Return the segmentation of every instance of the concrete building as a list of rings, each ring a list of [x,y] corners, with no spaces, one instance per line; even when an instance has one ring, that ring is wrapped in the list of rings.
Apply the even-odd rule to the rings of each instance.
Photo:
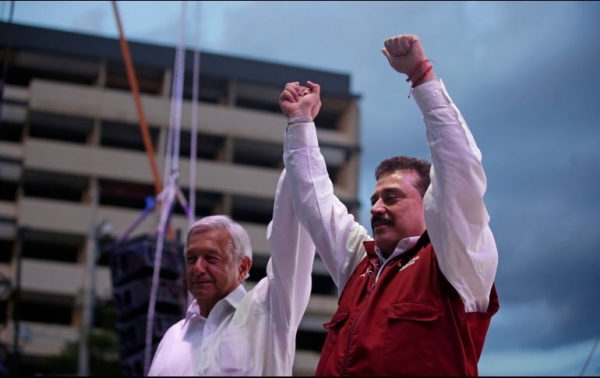
[[[8,68],[0,123],[0,272],[11,281],[11,290],[20,289],[17,301],[1,298],[8,306],[8,318],[0,335],[0,340],[12,350],[17,343],[24,362],[34,364],[36,358],[58,354],[66,341],[78,340],[82,320],[87,261],[94,251],[94,229],[103,220],[111,224],[118,237],[137,219],[145,205],[145,198],[155,194],[149,161],[144,149],[139,123],[118,40],[14,24],[9,35],[7,23],[0,23],[0,68],[8,58]],[[196,216],[226,213],[244,225],[250,234],[255,255],[250,285],[264,276],[269,252],[265,239],[266,227],[271,218],[276,183],[282,168],[282,144],[285,121],[278,108],[278,97],[285,83],[294,80],[319,82],[322,87],[322,107],[317,124],[319,137],[336,193],[356,217],[358,213],[359,125],[358,95],[350,93],[350,75],[202,52],[201,57],[198,145],[196,172]],[[162,176],[169,120],[175,48],[129,42],[159,171]],[[313,293],[297,337],[297,351],[294,374],[313,374],[325,335],[322,325],[329,320],[337,304],[335,288],[318,257],[313,272]],[[191,105],[193,52],[186,51],[186,70],[181,128],[180,186],[187,196],[189,186]],[[108,265],[101,259],[96,271],[96,298],[99,306],[111,304],[111,280]],[[131,237],[154,232],[159,221],[157,211],[136,228]],[[189,222],[179,206],[172,219],[173,228],[185,232]],[[7,57],[3,52],[10,34],[10,48]],[[15,338],[15,318],[20,334]]]

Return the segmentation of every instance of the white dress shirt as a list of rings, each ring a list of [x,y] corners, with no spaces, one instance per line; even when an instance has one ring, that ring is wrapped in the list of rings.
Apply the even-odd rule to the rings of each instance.
[[[206,318],[200,315],[200,308],[195,300],[190,304],[185,318],[168,329],[158,347],[148,375],[188,376],[195,375],[221,376],[226,375],[291,376],[295,353],[295,340],[297,329],[308,304],[311,290],[311,274],[315,251],[315,247],[306,231],[299,223],[295,215],[284,169],[279,179],[274,206],[274,216],[267,229],[267,240],[272,254],[267,266],[267,276],[258,282],[254,288],[247,292],[242,284],[217,303]]]
[[[486,184],[486,180],[481,161],[481,154],[465,121],[448,94],[441,80],[434,80],[415,87],[412,94],[423,115],[426,128],[426,138],[431,151],[431,183],[424,197],[424,215],[429,237],[434,248],[441,271],[461,296],[467,312],[486,312],[489,302],[489,296],[496,272],[498,255],[495,242],[489,226],[489,217],[483,201]],[[294,208],[299,219],[311,235],[320,255],[340,293],[356,267],[366,254],[363,242],[372,239],[367,230],[356,222],[339,199],[334,195],[333,186],[327,172],[325,161],[319,149],[315,124],[311,122],[287,127],[284,148],[284,160],[290,185],[281,189],[289,188],[293,192]],[[414,245],[418,235],[400,241],[392,256],[397,256]],[[381,135],[386,138],[392,138],[396,135]],[[402,137],[400,130],[397,137]]]

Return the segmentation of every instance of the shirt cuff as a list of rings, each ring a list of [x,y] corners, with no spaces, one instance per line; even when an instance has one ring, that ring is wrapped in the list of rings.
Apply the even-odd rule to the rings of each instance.
[[[286,128],[286,146],[288,150],[297,149],[307,147],[318,147],[318,142],[315,124],[314,122],[309,122],[307,123],[302,123],[293,125]]]
[[[413,89],[412,95],[423,114],[424,114],[439,106],[451,105],[452,101],[446,90],[444,85],[441,79],[437,79],[425,83]]]

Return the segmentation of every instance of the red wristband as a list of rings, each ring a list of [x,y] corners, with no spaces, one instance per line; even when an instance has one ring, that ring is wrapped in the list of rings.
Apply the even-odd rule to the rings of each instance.
[[[410,74],[406,80],[406,82],[409,82],[412,77],[418,72],[421,65],[425,63],[429,62],[429,59],[427,59],[419,63],[418,64],[415,70]]]
[[[432,70],[433,66],[431,65],[429,65],[429,66],[424,72],[418,79],[414,81],[409,91],[408,99],[409,98],[410,98],[412,91],[420,81],[422,81],[427,74]]]
[[[419,78],[413,82],[412,87],[413,88],[415,88],[425,77],[433,68],[432,64],[431,66],[430,64],[429,66]]]

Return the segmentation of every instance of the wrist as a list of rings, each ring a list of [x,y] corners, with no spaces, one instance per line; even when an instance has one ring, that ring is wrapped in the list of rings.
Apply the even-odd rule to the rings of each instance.
[[[435,79],[436,77],[433,71],[433,66],[429,63],[431,59],[425,59],[417,64],[410,73],[406,79],[406,82],[410,82],[412,89],[424,83]],[[431,61],[435,63],[432,59]]]
[[[313,120],[311,116],[307,116],[306,115],[302,116],[292,116],[287,118],[287,124],[289,125],[302,123],[313,122]]]
[[[435,80],[437,77],[433,70],[433,66],[429,63],[429,59],[426,59],[418,64],[415,70],[410,74],[406,80],[407,82],[411,81],[411,86],[408,97],[409,99],[413,89],[427,82]]]
[[[421,69],[418,75],[414,77],[411,81],[411,87],[414,88],[423,84],[429,81],[435,80],[436,76],[433,70],[433,66],[429,65],[430,66],[424,67],[423,67],[422,71]]]

